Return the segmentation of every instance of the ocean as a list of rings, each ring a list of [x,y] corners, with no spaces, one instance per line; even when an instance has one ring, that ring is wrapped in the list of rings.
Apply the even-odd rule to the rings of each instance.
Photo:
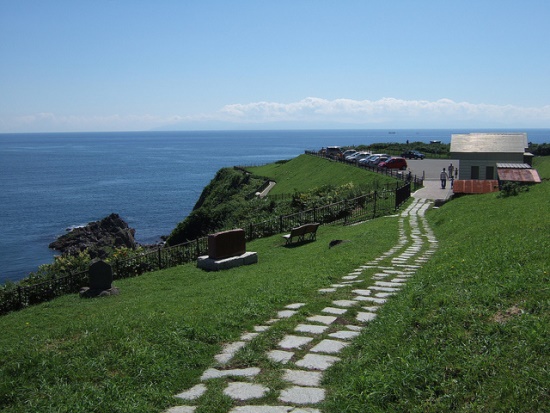
[[[307,150],[334,145],[355,145],[379,142],[395,142],[440,140],[448,144],[452,133],[478,132],[483,130],[387,130],[329,130],[146,132],[10,134],[0,134],[0,283],[22,279],[41,265],[52,261],[55,252],[48,249],[48,244],[71,228],[98,220],[114,212],[119,214],[136,232],[137,242],[154,244],[163,235],[168,235],[174,227],[190,213],[205,186],[221,167],[260,165],[295,157]],[[527,129],[529,141],[539,143],[550,142],[550,129]]]

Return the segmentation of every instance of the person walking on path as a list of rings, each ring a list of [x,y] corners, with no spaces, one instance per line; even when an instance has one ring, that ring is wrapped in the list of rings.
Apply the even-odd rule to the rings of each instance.
[[[448,168],[448,175],[449,177],[453,177],[454,166],[453,166],[451,162]]]
[[[446,188],[446,183],[448,176],[445,170],[445,168],[444,167],[441,173],[440,172],[441,188],[444,189]]]

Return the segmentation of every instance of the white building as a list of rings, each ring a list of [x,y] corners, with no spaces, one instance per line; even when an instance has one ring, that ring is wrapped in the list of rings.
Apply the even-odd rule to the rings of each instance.
[[[452,134],[451,141],[450,152],[451,158],[459,160],[459,174],[458,178],[461,180],[491,180],[498,179],[497,174],[497,163],[518,164],[532,164],[532,154],[526,152],[528,147],[527,133],[471,133],[469,134]]]

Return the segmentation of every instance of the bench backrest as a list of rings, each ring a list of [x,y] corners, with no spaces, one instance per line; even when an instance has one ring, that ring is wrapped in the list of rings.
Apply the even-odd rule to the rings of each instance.
[[[305,234],[305,227],[303,226],[298,226],[300,227],[292,228],[291,231],[291,238],[300,236]]]
[[[306,224],[302,226],[305,227],[305,233],[316,232],[320,224],[318,223],[309,223],[311,224]]]
[[[318,223],[311,223],[309,224],[304,224],[298,227],[294,228],[291,229],[291,237],[295,237],[303,235],[307,233],[316,232],[316,231],[320,224]]]

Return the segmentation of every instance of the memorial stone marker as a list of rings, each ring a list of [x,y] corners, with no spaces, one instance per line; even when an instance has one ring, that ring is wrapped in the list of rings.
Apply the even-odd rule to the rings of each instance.
[[[198,257],[197,264],[198,267],[208,271],[216,271],[240,266],[253,264],[258,262],[257,252],[246,252],[246,246],[245,231],[242,229],[230,230],[208,235],[208,255]]]
[[[112,287],[113,273],[111,266],[103,260],[98,260],[91,263],[88,273],[89,277],[89,287],[85,287],[80,290],[80,296],[86,298],[99,296],[114,295],[118,294],[118,288]]]

